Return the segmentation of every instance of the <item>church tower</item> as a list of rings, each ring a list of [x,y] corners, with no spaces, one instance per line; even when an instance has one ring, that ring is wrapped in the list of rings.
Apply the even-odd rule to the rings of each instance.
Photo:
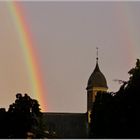
[[[96,95],[98,91],[104,91],[106,92],[108,88],[106,79],[102,72],[100,70],[98,62],[98,48],[96,48],[97,50],[96,65],[94,70],[89,78],[87,86],[86,90],[87,88],[87,108],[88,118],[88,122],[90,122],[90,116],[93,104],[93,103],[95,100]]]

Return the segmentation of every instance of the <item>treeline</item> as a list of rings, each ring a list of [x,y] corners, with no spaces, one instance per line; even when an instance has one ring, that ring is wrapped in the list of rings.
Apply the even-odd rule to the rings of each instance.
[[[133,68],[128,72],[130,76],[129,80],[126,82],[124,81],[117,93],[108,93],[98,92],[96,98],[96,99],[93,105],[93,109],[91,115],[90,133],[89,137],[92,138],[140,138],[140,60],[138,59],[137,58],[136,66]]]
[[[19,93],[17,94],[16,95],[16,99],[14,103],[10,105],[8,111],[5,110],[5,108],[0,108],[0,138],[12,139],[16,139],[16,138],[20,139],[31,138],[46,138],[46,134],[44,131],[43,121],[42,118],[42,114],[40,110],[39,105],[37,100],[33,99],[26,94],[23,95]]]

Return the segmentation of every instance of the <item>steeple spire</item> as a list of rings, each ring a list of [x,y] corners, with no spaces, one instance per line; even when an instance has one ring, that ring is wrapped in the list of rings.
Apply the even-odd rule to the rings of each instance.
[[[98,49],[100,48],[96,47],[96,66],[94,70],[94,72],[100,71],[98,64],[98,58],[99,60],[98,55]]]
[[[96,57],[96,61],[98,64],[98,49],[100,48],[96,47],[96,52],[97,50],[96,55],[97,55]]]
[[[89,119],[88,117],[88,121],[90,124],[90,116],[89,118],[90,114],[91,110],[92,110],[93,104],[95,101],[96,96],[98,91],[102,91],[104,93],[106,92],[108,88],[106,79],[102,72],[100,70],[98,64],[98,47],[96,47],[96,65],[94,70],[89,78],[87,86],[87,109],[88,115]]]

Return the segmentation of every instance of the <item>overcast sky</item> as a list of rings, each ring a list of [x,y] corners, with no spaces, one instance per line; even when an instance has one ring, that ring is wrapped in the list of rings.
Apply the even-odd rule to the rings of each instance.
[[[95,67],[96,59],[96,47],[99,47],[99,66],[102,72],[106,76],[109,91],[118,91],[120,85],[112,80],[117,79],[128,80],[128,71],[135,66],[136,58],[140,58],[140,2],[97,2],[93,1],[89,2],[52,2],[44,1],[40,2],[38,1],[34,2],[24,1],[20,3],[34,42],[36,48],[38,53],[38,59],[46,90],[45,95],[48,108],[47,112],[86,112],[87,97],[86,88],[88,79]],[[1,67],[0,71],[0,103],[1,107],[8,107],[15,99],[16,92],[27,93],[33,97],[33,95],[28,78],[28,72],[26,67],[24,58],[18,43],[18,37],[16,29],[11,23],[11,18],[8,7],[6,2],[0,2],[0,63]]]

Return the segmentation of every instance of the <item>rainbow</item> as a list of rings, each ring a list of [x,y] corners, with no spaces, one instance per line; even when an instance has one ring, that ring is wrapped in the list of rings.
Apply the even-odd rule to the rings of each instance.
[[[22,8],[18,2],[12,1],[11,1],[7,2],[7,3],[10,15],[12,17],[12,21],[17,30],[17,36],[18,34],[21,49],[24,56],[25,61],[27,69],[29,76],[28,74],[32,88],[32,91],[35,97],[39,102],[41,110],[42,111],[46,111],[46,106],[45,97],[43,96],[45,93],[45,89],[43,85],[43,81],[42,77],[38,60],[37,51],[36,51],[34,46],[33,41],[30,30],[29,29],[27,24],[23,13]]]
[[[130,6],[129,7],[128,3],[119,3],[117,4],[116,5],[116,10],[118,14],[118,24],[120,25],[122,36],[122,38],[124,38],[123,42],[124,48],[123,52],[126,52],[127,54],[127,58],[129,66],[131,64],[132,66],[135,62],[137,57],[136,56],[136,48],[138,43],[139,45],[137,37],[139,35],[136,35],[134,31],[136,31],[132,13]]]

